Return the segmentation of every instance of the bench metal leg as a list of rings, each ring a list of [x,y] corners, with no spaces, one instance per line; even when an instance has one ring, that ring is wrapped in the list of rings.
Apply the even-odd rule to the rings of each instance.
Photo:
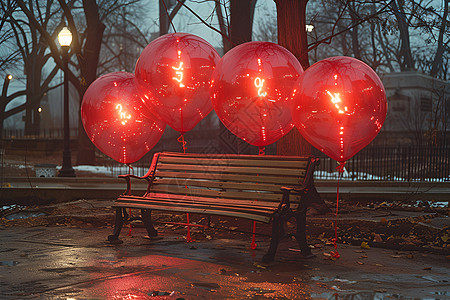
[[[158,235],[157,231],[154,227],[151,218],[151,210],[149,209],[141,209],[141,214],[142,220],[146,229],[148,233],[149,237],[155,237]]]
[[[270,244],[268,252],[263,256],[262,261],[266,263],[272,262],[274,260],[277,249],[278,246],[280,241],[284,235],[283,221],[279,214],[275,214],[273,218],[272,231],[272,235]]]
[[[117,237],[119,237],[124,221],[123,210],[125,209],[120,208],[116,208],[115,222],[113,234],[108,236],[108,241],[110,241],[112,243],[117,243],[122,241]]]
[[[301,255],[305,257],[312,257],[313,255],[307,243],[306,236],[306,210],[302,211],[304,212],[299,212],[295,215],[297,226],[295,237],[298,243],[300,251],[301,251]]]

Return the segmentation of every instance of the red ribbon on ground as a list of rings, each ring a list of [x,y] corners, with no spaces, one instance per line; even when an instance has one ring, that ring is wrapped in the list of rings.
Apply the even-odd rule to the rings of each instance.
[[[187,232],[186,241],[189,242],[193,242],[192,237],[191,239],[190,228],[189,213],[186,213],[186,217],[187,221],[186,223],[187,227]],[[184,134],[181,134],[180,137],[178,137],[177,141],[181,143],[184,155],[186,152],[186,145],[187,143],[184,138]],[[186,189],[189,187],[185,186]]]
[[[129,173],[131,176],[133,173],[133,166],[132,168],[131,164],[127,163],[126,165],[128,166],[129,170],[128,174]],[[130,221],[129,227],[128,236],[131,236],[132,234],[132,225]],[[131,218],[131,208],[129,208],[129,214]],[[129,196],[131,193],[131,189],[129,192]]]

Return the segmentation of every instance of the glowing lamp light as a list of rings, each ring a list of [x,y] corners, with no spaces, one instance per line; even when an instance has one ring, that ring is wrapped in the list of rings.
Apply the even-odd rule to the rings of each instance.
[[[8,80],[12,80],[13,76],[10,74],[8,74],[7,77]]]
[[[58,40],[59,44],[63,47],[68,47],[71,45],[72,39],[72,34],[70,30],[66,27],[65,27],[59,32],[58,36]]]
[[[387,105],[385,91],[381,81],[374,71],[367,65],[356,59],[348,57],[332,57],[318,62],[307,69],[297,83],[293,95],[293,106],[292,114],[295,125],[305,139],[315,147],[337,161],[343,163],[353,156],[371,142],[379,132],[386,117]]]
[[[214,109],[222,123],[235,135],[253,146],[263,147],[273,143],[290,131],[293,127],[290,108],[291,104],[290,98],[293,86],[303,70],[297,59],[287,50],[279,45],[267,42],[248,42],[233,48],[222,57],[212,75],[210,94]]]

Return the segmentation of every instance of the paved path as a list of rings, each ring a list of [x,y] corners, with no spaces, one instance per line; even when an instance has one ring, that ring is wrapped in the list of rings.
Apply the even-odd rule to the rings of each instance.
[[[0,287],[2,299],[223,299],[261,298],[296,299],[448,299],[450,292],[450,269],[445,257],[428,254],[398,252],[373,248],[366,250],[351,246],[339,246],[340,258],[334,262],[322,254],[333,250],[331,246],[312,250],[318,257],[307,261],[298,258],[295,251],[289,250],[291,244],[283,244],[275,262],[269,266],[263,266],[258,263],[267,246],[267,241],[257,240],[259,247],[256,251],[248,250],[248,243],[237,239],[214,239],[204,242],[187,243],[176,235],[165,232],[163,239],[154,241],[143,239],[143,229],[134,229],[132,237],[123,236],[124,244],[110,245],[104,241],[110,229],[104,228],[34,227],[0,228]]]

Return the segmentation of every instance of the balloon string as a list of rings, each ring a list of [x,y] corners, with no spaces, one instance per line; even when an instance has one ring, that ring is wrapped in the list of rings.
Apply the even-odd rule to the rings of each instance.
[[[132,165],[128,163],[126,164],[128,167],[128,173],[131,175],[133,175],[133,170],[134,170],[132,166],[130,166]]]
[[[133,166],[132,168],[131,164],[127,163],[126,165],[128,166],[128,172],[131,176],[133,173]],[[132,226],[130,221],[129,227],[128,236],[131,236],[132,234]],[[129,214],[131,218],[131,208],[129,208]],[[131,191],[128,192],[131,194]]]
[[[261,146],[259,148],[259,155],[265,155],[265,147]]]
[[[335,251],[330,252],[334,258],[338,258],[341,256],[340,255],[337,250],[337,242],[338,238],[337,231],[338,213],[339,203],[339,192],[340,180],[345,169],[345,166],[346,162],[338,162],[339,166],[335,169],[338,171],[337,191],[336,211],[335,216],[334,229],[335,233],[334,244]]]
[[[257,247],[256,240],[255,242],[256,228],[256,221],[254,221],[253,224],[252,241],[250,248],[253,250],[255,250]],[[259,148],[259,154],[257,154],[262,156],[265,155],[265,147],[261,146]]]
[[[178,137],[177,141],[181,143],[183,151],[183,153],[186,153],[186,148],[187,150],[186,146],[187,142],[185,141],[183,133],[182,135],[181,133],[180,137]]]
[[[186,238],[187,242],[193,242],[192,237],[191,239],[190,228],[189,213],[186,213],[187,223],[187,236]],[[184,155],[186,152],[186,143],[187,143],[184,138],[184,134],[181,134],[177,141],[181,143],[183,150]],[[186,190],[188,188],[186,184],[185,186]]]

